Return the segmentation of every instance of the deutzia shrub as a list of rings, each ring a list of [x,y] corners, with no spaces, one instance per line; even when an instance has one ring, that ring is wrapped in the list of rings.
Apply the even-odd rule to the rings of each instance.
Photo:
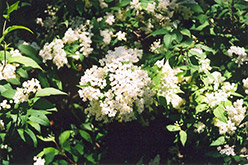
[[[157,94],[166,98],[167,104],[171,103],[173,107],[174,108],[179,109],[181,105],[185,102],[184,99],[179,96],[178,93],[182,93],[182,91],[180,89],[179,84],[181,81],[177,74],[181,72],[181,70],[177,68],[178,69],[172,69],[168,61],[165,62],[163,58],[161,61],[158,61],[154,64],[159,67],[157,74],[158,74],[160,78],[159,78],[158,82]]]
[[[95,65],[91,68],[86,70],[84,76],[81,77],[79,94],[83,101],[89,101],[89,105],[84,111],[90,116],[95,116],[96,120],[102,120],[105,122],[109,122],[113,120],[123,121],[125,122],[133,120],[137,118],[137,115],[144,111],[145,108],[150,106],[153,102],[154,91],[151,88],[152,82],[148,75],[146,71],[141,69],[141,67],[133,65],[141,58],[141,51],[136,49],[127,49],[123,47],[118,47],[113,51],[109,51],[105,58],[101,60],[100,59],[101,67]]]

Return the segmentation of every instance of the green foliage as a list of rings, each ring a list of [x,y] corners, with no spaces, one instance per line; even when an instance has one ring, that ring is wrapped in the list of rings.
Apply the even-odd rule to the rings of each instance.
[[[248,73],[247,68],[248,2],[244,0],[186,1],[188,0],[166,1],[139,0],[137,4],[132,0],[46,0],[42,1],[28,0],[7,2],[5,10],[1,11],[0,62],[0,164],[13,164],[17,163],[30,164],[33,160],[34,155],[46,164],[136,164],[209,164],[213,163],[226,164],[247,164],[247,141]],[[136,67],[147,73],[152,82],[149,87],[155,96],[150,100],[139,98],[151,94],[143,89],[138,92],[134,90],[118,90],[127,88],[128,82],[118,78],[127,74],[126,78],[134,71]],[[123,50],[117,55],[128,54],[116,65],[117,56],[113,58],[108,67],[103,67],[107,61],[102,60],[112,50],[122,46],[127,50],[131,48],[136,51],[141,50],[143,55],[136,62],[126,61],[129,54]],[[116,115],[121,115],[122,111],[129,111],[126,117],[135,116],[132,121],[119,123],[114,120],[105,124],[99,112],[110,118]],[[130,99],[126,95],[138,93],[129,109],[123,106],[121,101]],[[108,95],[100,96],[98,89],[105,92],[113,87],[112,91],[119,91],[107,103]],[[126,66],[135,65],[129,74],[127,69],[113,77],[113,73],[122,65]],[[87,74],[91,68],[93,70],[87,79],[91,83],[85,84],[79,83],[82,76]],[[100,67],[108,70],[108,75],[94,75]],[[29,159],[19,163],[18,156],[21,154]],[[25,147],[29,148],[28,154],[19,152]],[[111,111],[111,105],[118,113]],[[111,102],[119,99],[119,104]],[[129,81],[136,80],[134,75]],[[87,95],[89,99],[85,99],[82,95]],[[144,102],[151,102],[148,107]],[[27,42],[20,41],[21,39],[28,40]]]

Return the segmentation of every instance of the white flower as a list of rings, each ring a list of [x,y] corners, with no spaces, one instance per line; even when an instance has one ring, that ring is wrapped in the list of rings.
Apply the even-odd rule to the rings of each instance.
[[[203,132],[205,127],[206,127],[204,123],[200,122],[197,123],[196,124],[195,122],[194,127],[196,127],[195,132],[202,133]]]
[[[248,58],[246,52],[245,54],[245,49],[242,47],[235,46],[231,46],[230,49],[229,48],[227,52],[230,57],[233,57],[233,61],[238,64],[238,66],[242,65],[243,63],[248,61]],[[235,53],[237,56],[234,56]]]
[[[125,34],[127,33],[123,32],[120,31],[115,34],[115,35],[119,41],[123,40],[126,41],[127,40],[125,36],[127,35]]]
[[[109,7],[108,6],[108,4],[103,1],[105,0],[99,0],[100,6],[102,9],[105,8]]]
[[[11,107],[11,105],[7,103],[7,100],[3,100],[1,104],[0,102],[0,109],[10,109]]]
[[[142,10],[141,6],[141,2],[140,4],[139,0],[132,0],[130,3],[131,8],[133,8],[137,10]]]
[[[44,159],[40,157],[36,157],[36,155],[33,159],[35,162],[34,161],[33,165],[44,165],[45,163],[45,159]]]
[[[110,44],[111,40],[112,35],[113,37],[113,32],[109,30],[102,30],[104,31],[100,31],[100,34],[103,38],[103,42],[106,44]]]
[[[63,38],[63,42],[66,43],[70,44],[75,41],[78,40],[78,36],[77,31],[76,33],[73,29],[72,31],[72,28],[69,28],[65,33]]]
[[[6,64],[4,68],[4,66],[0,64],[0,80],[4,80],[2,79],[6,80],[15,79],[16,77],[16,72],[15,74],[16,68],[16,66],[11,64]]]
[[[146,10],[149,12],[153,13],[154,12],[156,3],[154,2],[150,3],[148,3]]]
[[[248,76],[247,78],[242,80],[244,89],[245,89],[245,93],[248,94]]]
[[[115,23],[115,18],[113,14],[111,13],[107,13],[109,12],[106,13],[107,15],[103,17],[107,20],[105,22],[109,24],[109,25],[113,25],[114,21]]]
[[[14,102],[14,103],[18,104],[16,103],[22,103],[28,101],[29,95],[33,93],[33,94],[37,92],[37,91],[41,89],[40,83],[37,79],[31,78],[33,79],[23,82],[22,86],[24,87],[22,88],[17,87],[16,92],[13,98]]]
[[[160,50],[162,46],[161,41],[159,38],[158,40],[154,41],[151,46],[150,49],[150,51],[158,54],[162,52],[158,51]]]
[[[199,72],[203,72],[210,71],[212,69],[210,65],[210,60],[208,59],[204,59],[200,60],[200,65],[201,63],[199,70]]]
[[[220,154],[224,155],[224,154],[228,156],[235,156],[236,155],[234,151],[234,147],[236,146],[232,145],[234,146],[224,145],[224,146],[223,150],[220,146],[216,149],[220,152]]]
[[[108,122],[115,119],[121,122],[123,121],[127,122],[136,119],[135,114],[133,108],[137,106],[137,112],[139,113],[143,112],[144,108],[149,106],[153,103],[153,99],[154,93],[150,88],[151,80],[148,76],[147,71],[142,70],[140,67],[133,65],[132,61],[133,62],[137,62],[141,56],[141,51],[134,49],[127,49],[123,47],[118,47],[113,51],[109,51],[105,58],[101,59],[100,62],[102,67],[98,67],[94,64],[92,68],[85,70],[85,75],[81,77],[80,85],[82,86],[78,92],[83,101],[89,101],[89,106],[85,109],[86,113],[90,116],[95,116],[96,120],[103,120],[104,122]]]
[[[19,50],[15,49],[16,50],[11,50],[10,53],[12,57],[15,56],[22,56],[21,52]]]
[[[159,83],[160,83],[158,90],[158,95],[166,98],[167,103],[171,103],[174,108],[179,109],[185,102],[185,100],[181,98],[181,97],[176,94],[181,93],[180,86],[179,88],[178,84],[180,81],[180,79],[176,75],[180,72],[182,72],[178,69],[172,69],[167,60],[165,64],[164,63],[164,59],[160,61],[158,61],[154,64],[161,68],[161,71],[158,71],[158,74],[162,75],[161,76]]]

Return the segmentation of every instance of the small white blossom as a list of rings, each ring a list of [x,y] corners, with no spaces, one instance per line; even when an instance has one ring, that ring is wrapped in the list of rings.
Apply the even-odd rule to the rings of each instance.
[[[23,82],[22,86],[24,87],[22,88],[17,87],[16,92],[13,98],[15,104],[20,103],[27,102],[29,98],[30,94],[35,93],[39,90],[41,89],[40,83],[37,79],[31,78],[33,79]]]
[[[104,30],[100,31],[100,34],[103,38],[103,42],[108,45],[109,44],[110,44],[112,36],[113,36],[113,32],[109,30]]]
[[[217,150],[221,153],[219,154],[230,156],[235,156],[236,155],[234,151],[234,147],[236,146],[232,145],[234,146],[224,145],[224,148],[219,147],[221,146],[217,147]]]
[[[5,66],[1,64],[0,65],[0,80],[4,80],[2,79],[6,80],[15,79],[16,77],[16,72],[15,74],[16,68],[16,66],[11,64],[6,64]]]
[[[150,3],[148,3],[146,10],[149,12],[153,13],[154,12],[156,3],[154,2]]]
[[[160,50],[162,46],[161,41],[159,38],[158,40],[154,41],[151,46],[150,49],[150,51],[155,53],[158,54],[160,53],[159,49]]]
[[[131,8],[133,8],[137,10],[142,10],[141,6],[141,2],[140,4],[139,0],[132,0],[130,3]]]
[[[106,12],[108,13],[106,13],[107,15],[103,17],[106,19],[106,23],[110,24],[108,25],[113,25],[114,21],[115,23],[115,18],[113,14],[111,13]]]
[[[238,64],[238,66],[242,65],[243,63],[248,61],[248,58],[244,48],[242,47],[235,46],[231,46],[230,49],[229,48],[227,52],[229,56],[233,58],[233,61]]]
[[[44,159],[40,157],[36,157],[36,155],[33,159],[35,162],[34,161],[33,165],[44,165],[45,163],[45,159]]]
[[[115,34],[115,35],[119,41],[123,40],[126,41],[127,39],[126,38],[126,34],[127,33],[123,32],[120,31]]]

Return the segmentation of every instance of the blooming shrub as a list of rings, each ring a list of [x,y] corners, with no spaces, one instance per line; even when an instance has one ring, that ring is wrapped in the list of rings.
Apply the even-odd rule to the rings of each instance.
[[[216,0],[212,1],[166,0],[58,0],[40,1],[25,0],[16,2],[0,3],[1,23],[0,28],[3,32],[0,36],[0,95],[0,160],[2,164],[16,163],[59,164],[135,163],[139,164],[176,163],[217,163],[244,164],[248,162],[247,136],[248,132],[248,62],[247,51],[248,2],[244,0]],[[26,160],[18,160],[19,155],[25,155]],[[22,15],[34,11],[27,19]]]

